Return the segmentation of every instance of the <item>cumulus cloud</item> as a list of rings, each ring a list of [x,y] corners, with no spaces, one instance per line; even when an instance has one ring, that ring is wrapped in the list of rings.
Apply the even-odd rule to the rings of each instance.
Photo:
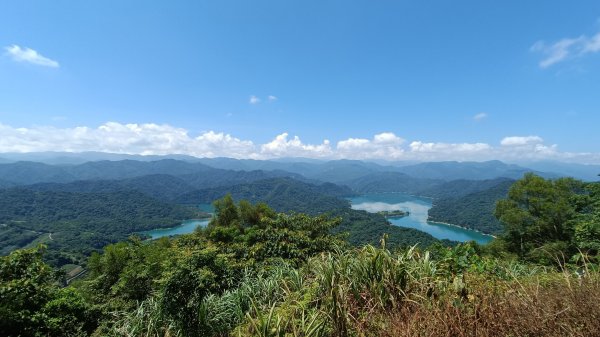
[[[564,159],[571,156],[564,153],[559,153],[557,144],[549,145],[544,144],[544,140],[538,136],[512,136],[503,138],[500,143],[502,145],[498,151],[502,156],[503,158],[516,159],[530,159],[534,160],[541,159],[558,159],[556,160]]]
[[[512,136],[510,137],[506,137],[501,140],[501,145],[504,146],[521,146],[526,145],[543,143],[543,139],[541,137],[537,136]]]
[[[426,143],[419,141],[415,141],[410,144],[410,148],[412,152],[439,153],[472,153],[486,151],[491,149],[491,145],[484,143]]]
[[[405,140],[390,132],[385,132],[375,135],[372,140],[360,138],[351,138],[337,142],[337,156],[344,158],[361,159],[376,158],[399,159],[401,158],[404,152],[402,145]]]
[[[420,160],[465,160],[490,159],[488,157],[493,151],[492,147],[488,144],[484,143],[456,143],[430,142],[414,141],[409,144],[410,151],[407,155],[407,159]]]
[[[270,141],[263,144],[256,144],[250,140],[244,140],[222,132],[206,131],[194,136],[185,129],[165,124],[123,124],[115,122],[108,122],[96,127],[83,126],[68,128],[60,128],[49,126],[37,126],[26,128],[0,124],[0,152],[31,152],[54,151],[76,152],[93,151],[129,154],[156,155],[175,154],[185,154],[200,157],[221,157],[263,159],[287,157],[297,157],[331,159],[371,159],[437,161],[446,160],[486,160],[497,159],[510,161],[525,160],[562,160],[575,162],[600,164],[600,153],[579,153],[561,152],[556,144],[546,144],[542,138],[534,135],[504,137],[497,146],[479,142],[471,143],[451,143],[414,140],[407,144],[404,139],[391,132],[378,133],[371,138],[349,138],[338,141],[335,145],[326,139],[316,144],[305,143],[297,136],[290,137],[286,132],[277,135]]]
[[[288,133],[283,133],[277,136],[272,141],[261,146],[261,154],[266,157],[270,158],[275,157],[295,157],[318,158],[330,157],[333,153],[330,144],[329,140],[325,139],[322,144],[314,145],[304,144],[297,135],[288,140]]]
[[[584,35],[574,38],[564,38],[552,43],[547,43],[544,41],[538,41],[529,49],[533,52],[537,52],[543,54],[543,58],[539,63],[540,68],[547,68],[555,64],[566,60],[572,58],[580,57],[589,54],[595,53],[600,51],[600,32],[591,37]]]
[[[23,48],[17,45],[13,45],[5,47],[6,53],[9,56],[16,62],[22,62],[29,63],[37,65],[55,68],[59,68],[59,63],[56,61],[49,58],[43,56],[36,51],[32,49],[28,48]]]
[[[45,126],[28,128],[14,128],[0,123],[0,152],[26,152],[59,151],[73,152],[94,151],[117,153],[150,155],[183,154],[206,157],[225,156],[237,158],[252,158],[255,146],[251,141],[244,141],[227,134],[211,131],[205,132],[196,137],[191,137],[186,130],[168,125],[149,124],[122,124],[114,122],[108,122],[96,128],[85,127],[59,128]]]
[[[268,101],[273,102],[279,99],[277,98],[279,97],[277,97],[273,95],[269,95],[268,97]]]
[[[473,116],[473,118],[475,121],[479,121],[484,119],[488,117],[487,113],[482,113],[484,112],[480,113],[479,113]]]
[[[256,97],[258,96],[251,95],[249,99],[249,103],[252,104],[257,104],[261,102],[260,98]]]

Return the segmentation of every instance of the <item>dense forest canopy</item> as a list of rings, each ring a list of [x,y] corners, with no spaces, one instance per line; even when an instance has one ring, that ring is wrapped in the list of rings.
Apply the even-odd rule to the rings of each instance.
[[[465,164],[479,180],[449,180],[432,174],[434,167],[459,178],[456,164],[420,165],[389,171],[383,166],[352,161],[300,165],[294,169],[305,173],[277,171],[287,163],[260,166],[274,170],[237,171],[169,160],[142,164],[130,161],[90,163],[59,168],[22,162],[0,168],[15,175],[0,184],[0,240],[3,256],[0,261],[0,334],[8,336],[158,336],[295,335],[310,336],[399,335],[412,329],[408,321],[435,335],[448,329],[446,323],[456,320],[479,322],[484,315],[494,326],[478,323],[483,335],[517,335],[534,331],[557,336],[576,325],[590,334],[597,325],[589,313],[598,311],[596,296],[600,291],[598,268],[600,245],[600,185],[568,178],[548,179],[531,173],[516,182],[504,176],[520,172],[520,168],[491,162],[483,165]],[[498,238],[486,246],[437,240],[425,232],[390,225],[384,214],[351,209],[347,197],[366,192],[408,192],[433,197],[430,218],[496,234]],[[208,226],[191,234],[151,241],[131,235],[145,230],[179,224],[181,220],[205,216],[196,205],[214,202],[214,213]],[[556,307],[570,323],[536,325],[547,306]],[[520,306],[520,298],[545,295],[543,302]],[[221,160],[219,165],[259,165],[255,162]],[[450,329],[459,335],[466,329],[462,323]],[[404,173],[419,168],[423,177],[414,177]],[[27,174],[39,183],[24,185]],[[489,174],[474,174],[483,168],[493,168]],[[520,289],[514,296],[503,289]],[[62,265],[69,274],[53,268]],[[310,180],[320,176],[329,182]],[[568,285],[568,292],[556,290]]]
[[[49,246],[45,257],[55,265],[75,263],[82,264],[84,257],[108,244],[126,239],[130,235],[150,229],[169,227],[179,224],[182,220],[207,216],[195,210],[198,204],[207,204],[229,193],[236,199],[246,199],[253,203],[265,202],[278,212],[298,212],[312,215],[325,214],[342,218],[341,224],[333,230],[337,233],[345,233],[349,242],[356,245],[368,243],[376,244],[384,234],[389,234],[389,244],[393,246],[410,246],[416,244],[427,246],[438,241],[430,235],[418,230],[391,226],[383,216],[351,209],[345,197],[355,195],[350,188],[329,183],[313,184],[289,178],[272,178],[229,186],[224,186],[198,190],[190,186],[184,179],[168,175],[151,175],[120,180],[90,180],[65,183],[40,183],[13,189],[0,190],[1,202],[6,206],[0,213],[0,219],[5,222],[1,228],[4,254],[14,249],[44,243]]]
[[[434,335],[444,333],[495,336],[541,334],[547,336],[588,336],[600,333],[594,313],[600,311],[600,279],[598,272],[600,201],[600,185],[583,183],[572,179],[548,180],[529,174],[512,187],[507,198],[499,202],[495,212],[505,227],[503,234],[491,245],[481,247],[472,242],[449,248],[438,243],[426,248],[413,247],[390,250],[387,237],[383,234],[377,248],[371,245],[354,248],[331,230],[340,226],[340,217],[279,213],[263,203],[237,202],[229,195],[215,202],[215,215],[207,228],[175,238],[141,241],[136,238],[106,246],[101,253],[93,253],[88,262],[89,273],[85,278],[65,288],[59,287],[60,276],[41,261],[43,248],[16,251],[0,259],[0,312],[5,318],[0,324],[0,331],[6,336],[75,336],[88,334],[114,336],[222,336],[229,335],[272,336],[299,335],[303,336],[404,335],[427,332]]]
[[[545,264],[555,263],[562,264],[580,259],[597,260],[600,228],[599,216],[600,208],[600,183],[586,183],[570,178],[564,178],[553,180],[547,180],[532,174],[528,174],[523,179],[516,182],[510,189],[508,198],[498,202],[495,212],[496,217],[504,224],[504,230],[501,241],[507,251],[516,254],[519,258]]]
[[[187,207],[163,203],[136,191],[126,191],[106,193],[80,193],[45,191],[35,191],[19,188],[0,190],[0,241],[3,253],[16,249],[42,242],[48,246],[47,258],[57,265],[68,263],[80,263],[92,252],[100,249],[108,244],[124,240],[133,233],[152,229],[178,225],[182,220],[208,216],[207,215]]]
[[[502,232],[503,228],[502,224],[494,215],[495,206],[498,201],[507,197],[509,189],[513,185],[514,181],[510,180],[496,180],[489,182],[494,184],[484,189],[470,193],[468,189],[462,189],[462,191],[456,191],[453,196],[435,199],[432,207],[428,212],[430,220],[435,221],[445,222],[480,231],[487,234],[498,234]],[[459,186],[465,184],[456,184]],[[442,194],[446,194],[445,190]]]

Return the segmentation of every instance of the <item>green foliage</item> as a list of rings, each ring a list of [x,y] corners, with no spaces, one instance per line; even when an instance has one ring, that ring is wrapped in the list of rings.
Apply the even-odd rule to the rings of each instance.
[[[348,188],[330,184],[315,185],[288,178],[273,178],[242,184],[199,190],[182,196],[176,201],[182,204],[189,204],[210,203],[229,194],[237,200],[247,200],[252,203],[264,202],[278,212],[288,212],[292,211],[315,215],[335,209],[349,207],[349,203],[345,200],[338,198],[353,195],[352,191]]]
[[[507,197],[508,191],[515,181],[502,179],[480,183],[484,186],[492,185],[491,187],[478,191],[472,193],[464,194],[464,191],[453,191],[453,197],[447,197],[434,200],[433,206],[428,213],[431,220],[453,224],[472,229],[478,230],[484,233],[491,234],[498,234],[502,232],[502,226],[500,222],[494,215],[494,211],[496,202]],[[447,183],[453,187],[459,188],[465,184],[455,184]]]
[[[12,189],[8,190],[0,190],[0,224],[4,224],[0,229],[0,244],[21,247],[31,243],[27,239],[44,239],[50,253],[46,257],[53,265],[61,265],[67,263],[81,263],[84,257],[108,244],[124,240],[133,233],[151,229],[176,225],[183,220],[200,216],[199,212],[180,206],[167,204],[157,201],[138,192],[90,193],[39,192],[23,189]]]
[[[575,226],[574,239],[578,252],[574,258],[581,260],[585,260],[597,263],[599,262],[600,254],[600,183],[587,184],[587,191],[589,191],[589,198],[590,200],[588,209],[583,210],[578,217]]]
[[[224,197],[215,203],[216,213],[223,213],[223,218],[232,223],[247,222],[251,219],[244,219],[244,201],[240,205],[240,210],[234,212],[231,199],[247,199],[252,202],[266,203],[278,212],[297,212],[311,215],[324,214],[342,219],[338,227],[333,228],[333,232],[347,234],[347,241],[354,245],[377,244],[384,234],[388,234],[390,246],[407,247],[417,243],[424,247],[439,241],[429,234],[413,229],[391,226],[384,216],[351,209],[349,202],[336,196],[351,194],[348,190],[331,184],[325,184],[317,186],[289,179],[270,179],[249,184],[230,187],[217,188],[200,192],[192,198],[194,202],[209,202],[218,197]],[[213,232],[212,236],[222,236],[221,240],[235,236],[235,232],[230,229],[220,229]],[[270,209],[264,203],[263,209]],[[254,213],[260,214],[261,210]]]
[[[379,249],[372,246],[318,255],[312,258],[296,277],[302,287],[284,287],[292,290],[285,293],[284,297],[270,306],[263,306],[261,310],[251,310],[247,315],[246,321],[235,329],[233,334],[257,336],[333,336],[382,335],[387,329],[385,322],[381,321],[381,317],[392,316],[417,302],[427,308],[439,303],[449,303],[457,310],[474,299],[471,293],[482,279],[499,284],[540,274],[544,270],[528,268],[522,265],[484,258],[478,255],[473,245],[461,245],[454,248],[440,247],[434,255],[414,248],[393,253],[385,249]]]
[[[43,247],[28,250],[18,250],[0,259],[0,334],[4,336],[76,336],[88,334],[94,329],[94,320],[92,312],[89,306],[79,294],[72,289],[62,289],[56,284],[58,275],[46,264],[42,261]]]
[[[414,178],[416,176],[410,176],[404,173],[396,172],[378,172],[376,173],[371,173],[352,180],[346,181],[344,183],[360,193],[379,193],[394,192],[415,193],[419,193],[420,190],[426,190],[430,188],[434,188],[444,182],[439,180]]]
[[[325,216],[312,217],[302,214],[277,214],[264,204],[236,203],[229,196],[215,202],[215,217],[208,228],[173,239],[164,238],[158,241],[142,242],[135,238],[105,247],[103,254],[93,254],[89,261],[90,276],[81,286],[82,291],[108,315],[121,312],[132,312],[127,322],[117,320],[115,324],[107,322],[103,325],[106,331],[138,331],[141,327],[138,320],[157,319],[168,327],[152,331],[187,331],[187,335],[202,336],[211,331],[223,331],[210,325],[215,324],[214,318],[206,316],[206,312],[222,306],[211,299],[229,294],[236,289],[244,289],[244,283],[250,279],[259,281],[264,279],[264,271],[277,270],[283,265],[294,267],[302,266],[311,256],[345,246],[343,241],[330,233],[331,229],[339,224],[339,219],[331,219]],[[237,318],[223,318],[231,328],[235,325],[229,320],[241,320],[249,309],[251,303],[258,303],[254,296],[251,301],[247,298],[238,303]],[[155,317],[147,311],[147,306],[156,306],[160,313],[160,317]],[[134,310],[138,303],[143,303],[143,309]]]
[[[194,331],[193,335],[202,336],[202,331],[198,330],[200,319],[200,305],[205,297],[211,294],[218,294],[231,287],[234,281],[234,268],[226,255],[221,254],[215,248],[193,251],[174,261],[175,265],[171,267],[164,277],[160,291],[161,306],[164,313],[178,323],[181,328],[190,332]]]
[[[88,262],[89,273],[92,280],[87,285],[97,302],[106,302],[111,298],[117,298],[126,302],[143,301],[155,289],[164,270],[166,261],[174,257],[171,251],[171,242],[166,238],[155,241],[151,245],[140,242],[137,238],[133,237],[128,241],[106,246],[102,254],[93,253]]]
[[[346,239],[351,245],[360,246],[367,244],[378,245],[381,239],[384,235],[388,236],[388,247],[405,248],[418,244],[421,247],[427,247],[440,241],[429,234],[415,229],[407,228],[391,225],[382,214],[370,213],[360,210],[356,210],[348,208],[334,210],[330,212],[331,215],[341,218],[342,220],[339,226],[332,230],[336,233],[343,233],[347,235]],[[442,241],[445,245],[451,245],[452,242],[446,240]]]
[[[231,194],[227,194],[226,196],[221,199],[217,200],[213,202],[215,213],[216,216],[212,218],[211,222],[209,224],[210,227],[227,227],[234,226],[238,227],[242,225],[240,211],[233,200]]]
[[[597,184],[586,184],[570,178],[565,178],[554,180],[547,180],[529,173],[521,180],[516,182],[511,188],[507,199],[499,201],[496,208],[495,214],[505,227],[502,238],[508,251],[516,254],[521,258],[544,264],[558,263],[563,264],[579,251],[584,250],[588,253],[598,254],[594,249],[599,239],[596,234],[597,228],[598,197]]]

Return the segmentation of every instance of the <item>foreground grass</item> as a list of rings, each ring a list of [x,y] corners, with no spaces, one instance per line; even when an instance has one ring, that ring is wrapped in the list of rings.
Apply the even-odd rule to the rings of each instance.
[[[558,336],[600,336],[600,287],[597,279],[576,280],[564,275],[553,275],[543,282],[538,279],[487,284],[479,283],[471,289],[468,299],[457,303],[449,301],[438,301],[428,304],[424,303],[412,304],[386,317],[390,324],[390,330],[381,331],[382,336],[420,337],[425,336]]]
[[[258,275],[247,275],[238,288],[218,295],[209,295],[200,304],[200,325],[192,331],[186,331],[174,320],[161,314],[160,297],[143,302],[136,312],[116,314],[112,335],[125,336],[408,336],[600,336],[600,278],[596,272],[588,272],[584,278],[566,271],[547,270],[521,264],[479,257],[469,245],[450,250],[440,250],[433,254],[411,250],[395,253],[369,246],[359,249],[321,254],[313,258],[301,269],[295,269],[283,264]]]

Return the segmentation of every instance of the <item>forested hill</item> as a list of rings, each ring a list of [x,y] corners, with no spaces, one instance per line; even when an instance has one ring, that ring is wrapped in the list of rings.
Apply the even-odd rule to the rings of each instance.
[[[600,336],[597,314],[600,310],[600,184],[585,183],[571,179],[547,180],[530,174],[512,186],[508,198],[499,201],[495,212],[508,226],[493,244],[482,247],[470,242],[449,248],[437,244],[427,248],[392,249],[370,246],[352,247],[332,232],[339,220],[329,217],[277,213],[264,204],[254,205],[227,197],[215,202],[215,215],[206,229],[178,237],[143,242],[133,239],[110,245],[88,259],[85,279],[66,284],[43,260],[44,247],[16,251],[0,258],[0,333],[4,336],[145,336],[202,337],[239,336],[417,336],[421,335],[484,336]],[[374,228],[370,223],[360,223],[369,213],[354,211],[349,219],[360,227]]]
[[[389,246],[407,246],[419,243],[424,247],[438,241],[428,234],[412,229],[401,228],[390,225],[383,216],[351,209],[348,201],[344,197],[352,196],[354,192],[348,187],[325,183],[315,185],[289,178],[270,178],[247,183],[197,190],[182,178],[159,174],[118,180],[89,180],[64,183],[42,183],[0,191],[1,202],[0,224],[6,224],[2,229],[2,253],[42,241],[49,245],[49,260],[58,265],[72,261],[79,262],[83,256],[110,243],[125,239],[133,233],[149,229],[178,225],[181,220],[198,217],[191,209],[200,203],[211,203],[229,193],[237,200],[245,199],[254,203],[265,202],[278,211],[339,216],[343,218],[341,225],[334,231],[348,233],[348,241],[353,244],[377,243],[384,234],[389,234]],[[174,203],[190,205],[189,209]],[[249,177],[243,173],[239,177]]]
[[[454,161],[438,162],[428,162],[402,167],[400,168],[400,172],[407,174],[414,177],[445,180],[447,181],[464,179],[473,180],[488,180],[502,177],[506,178],[517,179],[521,178],[525,173],[532,172],[542,176],[554,178],[558,176],[558,174],[541,172],[513,164],[507,164],[496,160],[481,162],[458,162]]]
[[[211,203],[216,200],[230,193],[235,200],[247,200],[253,203],[264,202],[274,209],[279,212],[287,212],[292,211],[310,214],[318,214],[336,209],[349,207],[349,202],[339,197],[348,197],[354,194],[349,188],[328,183],[315,185],[302,182],[289,178],[273,178],[242,184],[204,189],[191,192],[179,197],[176,202],[182,204],[194,204]]]
[[[437,199],[457,198],[478,192],[488,190],[503,183],[513,183],[517,181],[509,178],[495,178],[497,179],[483,180],[467,180],[463,179],[446,182],[431,187],[418,189],[417,194]]]
[[[49,258],[64,263],[71,259],[79,260],[92,251],[100,249],[108,244],[123,240],[133,233],[145,230],[176,225],[183,220],[203,216],[200,212],[181,206],[162,203],[137,191],[126,191],[106,193],[77,193],[46,191],[35,191],[19,188],[0,190],[0,246],[3,254],[16,248],[21,248],[33,243],[43,242],[49,246]]]
[[[137,191],[163,201],[170,201],[175,199],[181,195],[195,190],[196,189],[182,179],[174,176],[162,174],[151,175],[119,180],[82,180],[65,183],[40,183],[22,186],[21,188],[39,191],[50,191],[80,193],[109,193],[125,191]]]
[[[347,240],[353,245],[378,244],[384,234],[388,235],[388,242],[391,247],[408,246],[420,244],[423,248],[439,241],[427,233],[413,229],[397,227],[390,224],[382,215],[351,209],[349,202],[341,197],[350,196],[354,193],[348,188],[326,183],[319,185],[313,185],[287,178],[276,178],[228,187],[222,187],[196,191],[182,197],[178,201],[185,204],[208,203],[220,198],[229,193],[237,200],[245,199],[254,203],[263,201],[278,212],[298,212],[310,214],[328,214],[332,216],[342,218],[341,224],[333,231],[347,233]]]
[[[342,182],[346,185],[349,186],[356,191],[362,193],[380,193],[393,192],[416,193],[421,190],[435,187],[443,183],[443,180],[423,179],[413,177],[403,173],[395,172],[378,172],[354,179]]]
[[[506,180],[502,181],[492,181],[498,184],[487,189],[464,195],[458,193],[458,197],[448,197],[435,200],[433,206],[429,211],[430,220],[444,222],[478,230],[484,233],[491,234],[496,234],[502,231],[502,225],[494,215],[494,211],[497,201],[506,198],[510,187],[514,184],[514,180]]]
[[[4,188],[8,188],[16,186],[15,185],[15,184],[5,180],[0,180],[0,189]]]
[[[27,185],[38,183],[64,183],[85,180],[119,180],[151,175],[166,174],[180,178],[196,188],[214,187],[225,184],[230,185],[268,178],[285,176],[300,179],[306,179],[295,173],[280,171],[236,171],[213,168],[200,163],[192,163],[178,160],[164,159],[164,160],[144,162],[131,160],[90,162],[78,165],[50,165],[33,162],[21,162],[5,164],[0,164],[0,179],[12,184]]]

